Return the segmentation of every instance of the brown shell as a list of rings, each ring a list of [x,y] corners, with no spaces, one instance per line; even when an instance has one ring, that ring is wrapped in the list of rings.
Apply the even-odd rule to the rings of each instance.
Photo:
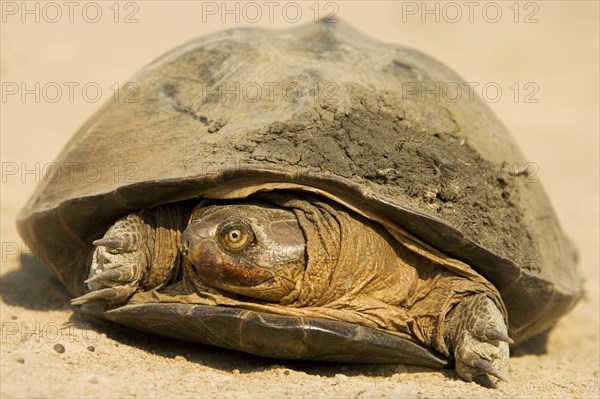
[[[94,239],[98,239],[116,218],[136,210],[195,197],[244,197],[256,191],[278,188],[296,188],[321,193],[383,223],[396,223],[433,246],[471,265],[498,287],[509,313],[509,332],[517,342],[548,329],[575,304],[581,293],[575,253],[562,231],[550,203],[537,179],[526,172],[536,166],[528,164],[503,125],[479,98],[470,99],[466,92],[456,101],[421,91],[449,84],[468,88],[462,79],[440,63],[412,49],[373,40],[342,23],[316,23],[289,31],[234,29],[193,40],[152,62],[132,78],[138,93],[127,102],[107,103],[78,131],[56,159],[72,172],[41,183],[18,217],[18,228],[26,243],[37,250],[75,296],[81,294]]]

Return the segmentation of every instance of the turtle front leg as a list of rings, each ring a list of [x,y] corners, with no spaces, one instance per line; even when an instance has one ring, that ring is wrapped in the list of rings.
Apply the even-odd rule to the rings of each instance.
[[[152,256],[151,249],[154,240],[152,228],[137,214],[131,214],[126,217],[117,221],[106,233],[103,238],[93,242],[97,247],[94,253],[88,278],[85,282],[91,291],[87,294],[72,300],[72,304],[77,305],[92,303],[103,303],[114,304],[124,302],[138,289],[142,279],[151,264]]]
[[[129,215],[119,220],[109,228],[103,238],[92,242],[96,246],[88,278],[85,282],[90,292],[71,301],[74,305],[96,303],[117,304],[125,302],[139,289],[147,290],[159,288],[169,283],[178,272],[181,259],[179,248],[181,233],[187,223],[189,212],[188,206],[161,206],[156,208]]]
[[[455,369],[458,375],[468,381],[474,381],[482,385],[490,387],[495,387],[489,376],[504,380],[508,373],[509,348],[508,344],[514,342],[507,336],[507,329],[502,314],[493,301],[484,294],[479,294],[467,297],[455,306],[446,317],[445,342],[455,357]]]

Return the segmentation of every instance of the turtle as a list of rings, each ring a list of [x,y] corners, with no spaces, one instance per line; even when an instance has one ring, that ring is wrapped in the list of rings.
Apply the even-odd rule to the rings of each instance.
[[[29,247],[34,248],[74,297],[72,304],[91,314],[147,332],[246,352],[270,358],[363,363],[402,363],[437,368],[453,367],[461,378],[491,387],[508,376],[509,348],[547,331],[576,304],[582,293],[575,247],[566,236],[537,177],[535,163],[527,162],[506,128],[478,95],[447,96],[444,88],[468,87],[461,77],[441,63],[417,50],[373,39],[343,22],[323,21],[286,30],[237,28],[215,33],[188,42],[148,64],[131,79],[136,94],[127,101],[109,102],[84,124],[59,154],[56,164],[70,171],[43,180],[16,219],[18,230]]]

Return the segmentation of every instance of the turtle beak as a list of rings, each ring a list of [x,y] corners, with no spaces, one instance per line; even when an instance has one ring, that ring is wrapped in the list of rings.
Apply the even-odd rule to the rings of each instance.
[[[213,244],[217,244],[214,242],[215,226],[207,226],[201,223],[193,223],[182,233],[180,248],[183,255],[194,264],[198,264],[194,261],[202,252],[203,243],[207,241]],[[200,258],[195,260],[200,261]]]
[[[197,222],[189,225],[182,235],[181,242],[181,252],[192,265],[198,276],[206,284],[217,287],[220,282],[226,282],[229,278],[223,275],[223,266],[230,263],[222,251],[216,240],[216,227],[211,223]]]

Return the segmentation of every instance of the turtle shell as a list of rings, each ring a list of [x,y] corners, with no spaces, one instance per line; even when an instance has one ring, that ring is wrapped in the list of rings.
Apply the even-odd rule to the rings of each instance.
[[[481,99],[471,94],[463,80],[443,64],[413,49],[376,41],[342,23],[321,22],[286,31],[235,29],[213,34],[191,41],[152,62],[133,77],[134,95],[122,102],[105,104],[75,135],[57,157],[64,173],[45,178],[17,218],[18,229],[28,246],[35,249],[74,295],[82,295],[95,240],[119,217],[143,208],[194,198],[242,198],[259,191],[278,189],[306,190],[329,197],[383,224],[395,224],[449,255],[469,264],[497,287],[509,313],[509,333],[517,343],[550,328],[581,296],[581,282],[575,266],[576,252],[563,233],[544,190],[531,172],[536,166],[527,162],[504,126]]]

